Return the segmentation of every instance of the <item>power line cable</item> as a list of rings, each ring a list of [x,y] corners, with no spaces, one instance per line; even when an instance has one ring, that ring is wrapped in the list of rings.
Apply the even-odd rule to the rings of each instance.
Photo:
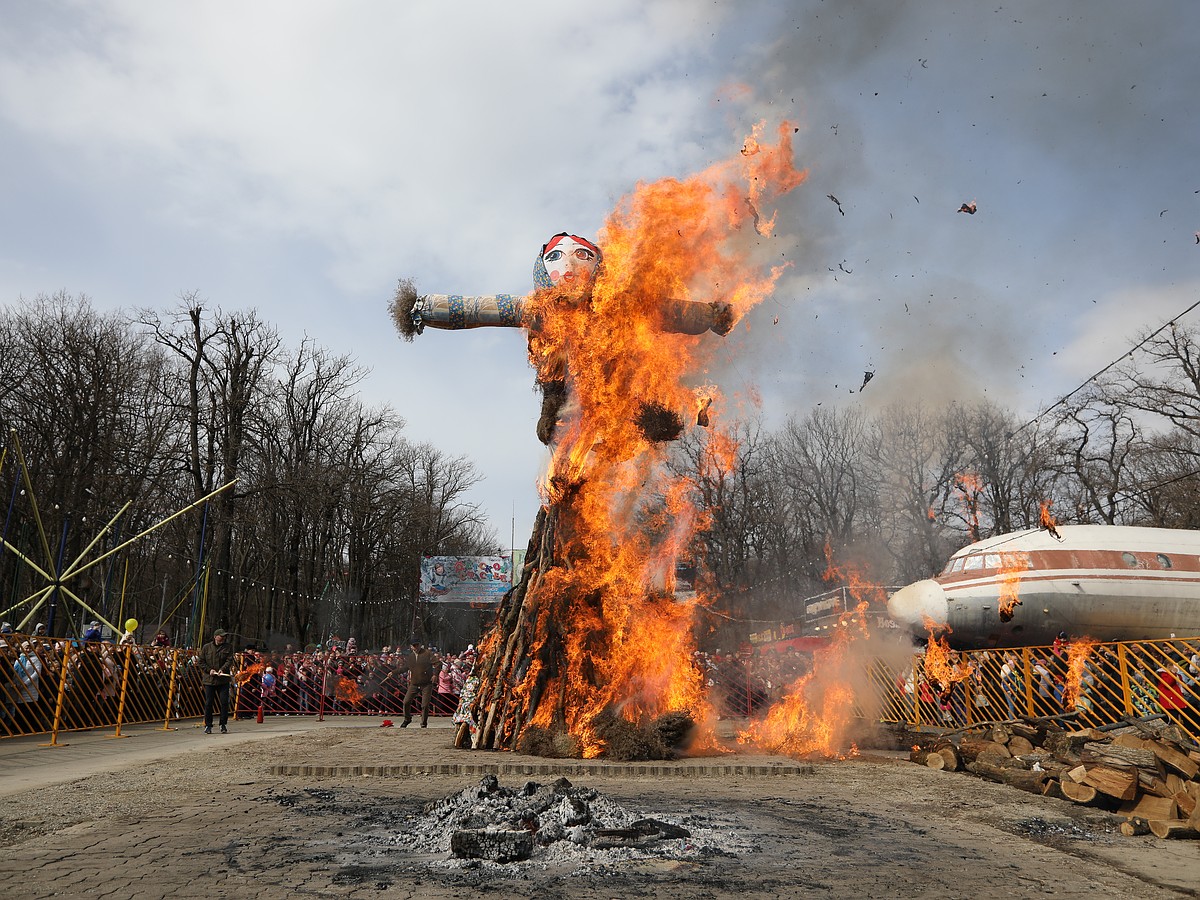
[[[1157,329],[1145,337],[1130,349],[1120,355],[1088,378],[1082,383],[1067,394],[1061,397],[1030,420],[1014,430],[1013,435],[1017,434],[1042,418],[1051,411],[1064,403],[1124,359],[1140,349],[1167,328],[1175,325],[1177,321],[1181,319],[1200,306],[1200,300],[1197,300],[1177,315],[1164,323]]]

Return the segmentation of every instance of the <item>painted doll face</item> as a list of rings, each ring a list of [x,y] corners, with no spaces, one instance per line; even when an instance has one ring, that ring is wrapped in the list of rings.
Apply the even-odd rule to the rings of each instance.
[[[555,286],[578,286],[586,283],[594,276],[598,263],[598,254],[594,246],[580,238],[565,235],[556,237],[548,243],[541,259],[551,282]]]

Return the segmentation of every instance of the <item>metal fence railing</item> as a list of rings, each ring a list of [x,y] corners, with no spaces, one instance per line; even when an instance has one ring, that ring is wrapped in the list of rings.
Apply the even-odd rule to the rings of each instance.
[[[80,730],[161,721],[168,727],[171,720],[201,715],[203,698],[195,650],[102,643],[8,634],[0,636],[0,737],[46,733]]]
[[[1083,640],[1053,646],[951,652],[946,669],[930,670],[930,657],[915,653],[901,667],[878,658],[866,667],[874,696],[859,697],[857,715],[888,722],[939,728],[959,728],[985,722],[1069,714],[1081,725],[1105,725],[1127,718],[1163,713],[1194,741],[1200,741],[1200,641],[1200,637],[1159,641],[1101,643]],[[0,737],[50,733],[54,743],[59,732],[129,724],[197,718],[203,714],[203,690],[195,649],[117,645],[8,634],[0,636]],[[342,716],[357,715],[402,716],[407,674],[397,655],[296,654],[281,656],[240,653],[231,708],[235,717],[286,715]],[[770,707],[809,663],[798,661],[780,670],[754,658],[727,657],[708,660],[704,669],[710,697],[723,717],[752,719]],[[458,704],[461,681],[438,679],[430,706],[432,716],[453,716]]]
[[[172,720],[198,718],[203,715],[204,693],[195,649],[129,645],[5,634],[0,636],[0,738],[49,732],[56,743],[58,733],[105,727],[161,721],[166,729]],[[346,715],[402,716],[408,676],[398,655],[293,654],[278,657],[247,652],[238,655],[231,704],[234,717],[289,715],[339,716]],[[441,681],[431,695],[430,716],[452,716],[458,706],[460,682]],[[412,714],[420,716],[419,697]]]
[[[977,722],[1071,714],[1081,726],[1110,724],[1126,718],[1163,713],[1195,741],[1200,737],[1200,637],[1154,641],[1116,642],[1073,641],[1053,646],[959,652],[952,661],[959,680],[940,678],[926,670],[926,656],[915,656],[910,667],[899,671],[878,660],[868,672],[876,690],[881,720],[930,727],[965,727]]]

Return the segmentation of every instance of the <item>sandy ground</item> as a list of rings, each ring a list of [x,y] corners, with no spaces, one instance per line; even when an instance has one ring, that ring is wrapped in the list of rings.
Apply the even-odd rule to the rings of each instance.
[[[1122,837],[1110,815],[956,774],[927,770],[887,752],[805,766],[778,757],[718,761],[786,765],[797,774],[742,776],[698,775],[697,759],[644,776],[617,767],[602,775],[569,774],[574,785],[586,785],[630,809],[675,822],[703,819],[709,827],[726,830],[740,850],[681,858],[664,855],[588,867],[586,874],[533,865],[461,867],[446,855],[398,851],[393,838],[417,821],[425,804],[479,783],[480,765],[548,762],[507,754],[454,751],[449,728],[387,729],[342,725],[301,733],[239,741],[216,736],[158,759],[112,757],[108,770],[73,779],[64,771],[56,783],[0,792],[0,895],[6,898],[75,897],[282,898],[286,897],[463,898],[482,894],[526,898],[714,898],[779,897],[894,898],[1087,897],[1159,898],[1200,896],[1200,842]],[[471,774],[393,777],[272,774],[307,766],[403,766],[430,769],[470,765]],[[501,784],[519,788],[526,780],[553,781],[556,775],[501,775]]]

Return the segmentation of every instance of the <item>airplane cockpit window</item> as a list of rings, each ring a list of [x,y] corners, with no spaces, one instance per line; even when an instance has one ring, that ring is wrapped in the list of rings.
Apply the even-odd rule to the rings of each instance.
[[[1165,569],[1169,569],[1172,568],[1172,562],[1170,558],[1163,554],[1160,553],[1155,555],[1160,566]]]
[[[974,554],[965,558],[964,570],[968,571],[979,570],[983,568],[984,558],[982,554]]]
[[[1122,552],[1122,558],[1126,565],[1132,568],[1138,566],[1138,561],[1135,555],[1129,552]]]
[[[954,557],[946,563],[946,569],[942,569],[942,575],[952,575],[956,572],[962,571],[962,557]]]

